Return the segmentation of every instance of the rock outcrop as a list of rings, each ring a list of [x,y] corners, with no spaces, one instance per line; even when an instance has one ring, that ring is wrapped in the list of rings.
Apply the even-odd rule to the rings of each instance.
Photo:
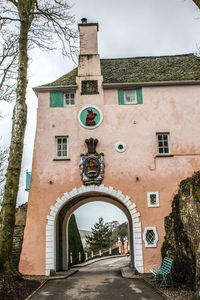
[[[175,196],[172,203],[172,212],[169,216],[165,218],[165,229],[166,233],[165,240],[162,247],[162,255],[164,259],[165,255],[174,259],[173,272],[173,277],[175,281],[183,282],[188,286],[198,292],[200,288],[200,171],[193,173],[193,176],[181,181],[178,192]]]

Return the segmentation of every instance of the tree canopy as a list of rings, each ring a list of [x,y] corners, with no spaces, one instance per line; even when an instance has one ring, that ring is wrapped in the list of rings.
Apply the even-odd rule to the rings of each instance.
[[[72,252],[72,264],[77,264],[84,261],[85,259],[85,255],[81,239],[79,231],[77,226],[76,219],[74,214],[72,214],[69,221],[68,226],[68,259],[70,263],[70,255]],[[79,261],[79,251],[81,255],[81,261]]]
[[[112,239],[113,243],[116,243],[120,237],[120,241],[124,241],[126,237],[127,239],[129,235],[128,230],[128,223],[126,222],[123,223],[118,225],[113,231],[112,235]]]
[[[86,236],[86,241],[89,246],[90,249],[94,251],[102,250],[103,249],[111,245],[111,238],[112,232],[108,223],[104,223],[103,219],[101,216],[96,224],[95,222],[93,229],[92,227],[92,235],[90,236]]]

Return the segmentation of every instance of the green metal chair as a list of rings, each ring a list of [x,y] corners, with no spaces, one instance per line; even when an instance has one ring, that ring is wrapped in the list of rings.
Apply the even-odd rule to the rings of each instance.
[[[160,287],[164,284],[166,287],[170,285],[168,285],[166,280],[167,276],[169,276],[171,280],[171,284],[173,287],[173,283],[171,271],[173,260],[171,258],[165,257],[163,260],[161,267],[159,269],[153,268],[150,269],[150,270],[154,275],[153,281],[157,281],[159,276],[162,276],[162,280],[160,286],[158,287]]]

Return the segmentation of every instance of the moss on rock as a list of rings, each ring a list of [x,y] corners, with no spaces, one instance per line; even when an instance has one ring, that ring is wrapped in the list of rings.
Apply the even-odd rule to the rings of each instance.
[[[193,176],[181,181],[178,192],[175,196],[172,203],[172,211],[169,216],[165,218],[165,229],[166,233],[164,242],[162,246],[162,255],[164,259],[165,255],[174,259],[173,274],[175,281],[181,281],[188,285],[190,288],[198,290],[200,282],[200,171],[194,173]]]

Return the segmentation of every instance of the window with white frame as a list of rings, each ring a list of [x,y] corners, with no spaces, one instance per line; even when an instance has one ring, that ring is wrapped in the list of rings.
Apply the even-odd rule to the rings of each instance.
[[[64,106],[75,106],[76,102],[75,104],[75,93],[65,93],[64,96]]]
[[[56,157],[57,159],[61,159],[65,158],[64,159],[68,158],[68,138],[67,136],[64,136],[60,137],[56,137]]]
[[[124,90],[124,104],[137,104],[137,95],[136,90]]]
[[[157,147],[158,155],[169,155],[170,153],[170,146],[169,133],[156,133],[157,139]]]
[[[148,207],[159,207],[159,193],[157,192],[147,192],[147,197]]]
[[[145,247],[157,247],[158,237],[156,230],[156,227],[145,227],[145,229],[143,235],[143,239],[145,243]]]

